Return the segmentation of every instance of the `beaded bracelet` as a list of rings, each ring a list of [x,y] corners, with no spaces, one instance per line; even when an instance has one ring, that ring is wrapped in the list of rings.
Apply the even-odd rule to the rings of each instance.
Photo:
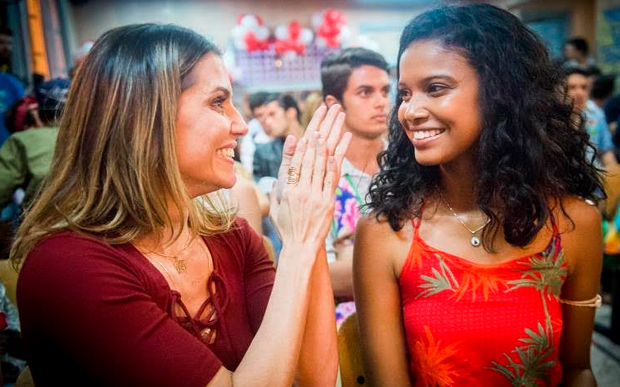
[[[597,294],[596,296],[591,299],[580,301],[575,301],[560,299],[559,302],[565,304],[573,306],[582,307],[590,307],[599,308],[602,304],[602,298],[600,294]]]

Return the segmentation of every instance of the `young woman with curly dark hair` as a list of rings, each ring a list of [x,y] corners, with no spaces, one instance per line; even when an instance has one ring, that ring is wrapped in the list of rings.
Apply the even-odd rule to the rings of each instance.
[[[489,5],[447,6],[424,13],[411,21],[402,34],[398,58],[398,95],[392,117],[389,148],[379,156],[381,169],[371,186],[368,203],[372,214],[358,225],[354,257],[354,286],[366,366],[372,386],[481,386],[596,385],[590,368],[589,351],[601,267],[601,219],[593,204],[602,188],[599,173],[587,153],[588,136],[568,105],[560,69],[555,68],[539,38],[510,13]]]

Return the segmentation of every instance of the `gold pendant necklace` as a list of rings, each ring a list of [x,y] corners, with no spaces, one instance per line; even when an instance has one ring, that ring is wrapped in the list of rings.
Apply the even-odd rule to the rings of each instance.
[[[185,259],[179,259],[179,255],[189,248],[189,247],[194,240],[194,236],[190,233],[188,240],[186,244],[179,252],[174,255],[168,255],[161,253],[155,252],[157,251],[152,250],[148,252],[162,257],[173,259],[173,266],[179,275],[183,273],[187,270],[187,264]]]

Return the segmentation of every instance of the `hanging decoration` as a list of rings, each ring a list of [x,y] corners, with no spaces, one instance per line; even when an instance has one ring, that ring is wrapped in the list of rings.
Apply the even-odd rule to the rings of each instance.
[[[294,59],[298,56],[304,54],[308,45],[312,42],[314,35],[310,29],[302,27],[300,23],[296,21],[292,21],[287,25],[280,25],[276,27],[274,32],[275,38],[274,46],[276,54],[284,60],[290,60]]]
[[[332,9],[328,9],[321,12],[314,14],[312,18],[312,22],[316,36],[316,45],[320,47],[338,47],[345,46],[350,36],[350,31],[347,25],[347,21],[345,16],[342,12]]]
[[[270,32],[268,27],[264,25],[262,20],[258,15],[247,14],[238,16],[237,23],[233,28],[232,33],[235,48],[249,52],[265,50],[269,49],[269,42]]]

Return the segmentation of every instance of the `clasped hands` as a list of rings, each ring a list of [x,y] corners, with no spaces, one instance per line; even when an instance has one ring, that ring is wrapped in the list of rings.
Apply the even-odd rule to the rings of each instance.
[[[298,140],[292,134],[286,138],[283,151],[283,157],[275,186],[271,194],[270,215],[285,246],[292,244],[298,246],[312,247],[318,250],[323,245],[329,229],[334,210],[335,197],[334,193],[340,177],[340,170],[344,156],[351,139],[351,133],[343,133],[345,114],[339,105],[334,105],[328,109],[324,105],[317,109],[302,138]]]

